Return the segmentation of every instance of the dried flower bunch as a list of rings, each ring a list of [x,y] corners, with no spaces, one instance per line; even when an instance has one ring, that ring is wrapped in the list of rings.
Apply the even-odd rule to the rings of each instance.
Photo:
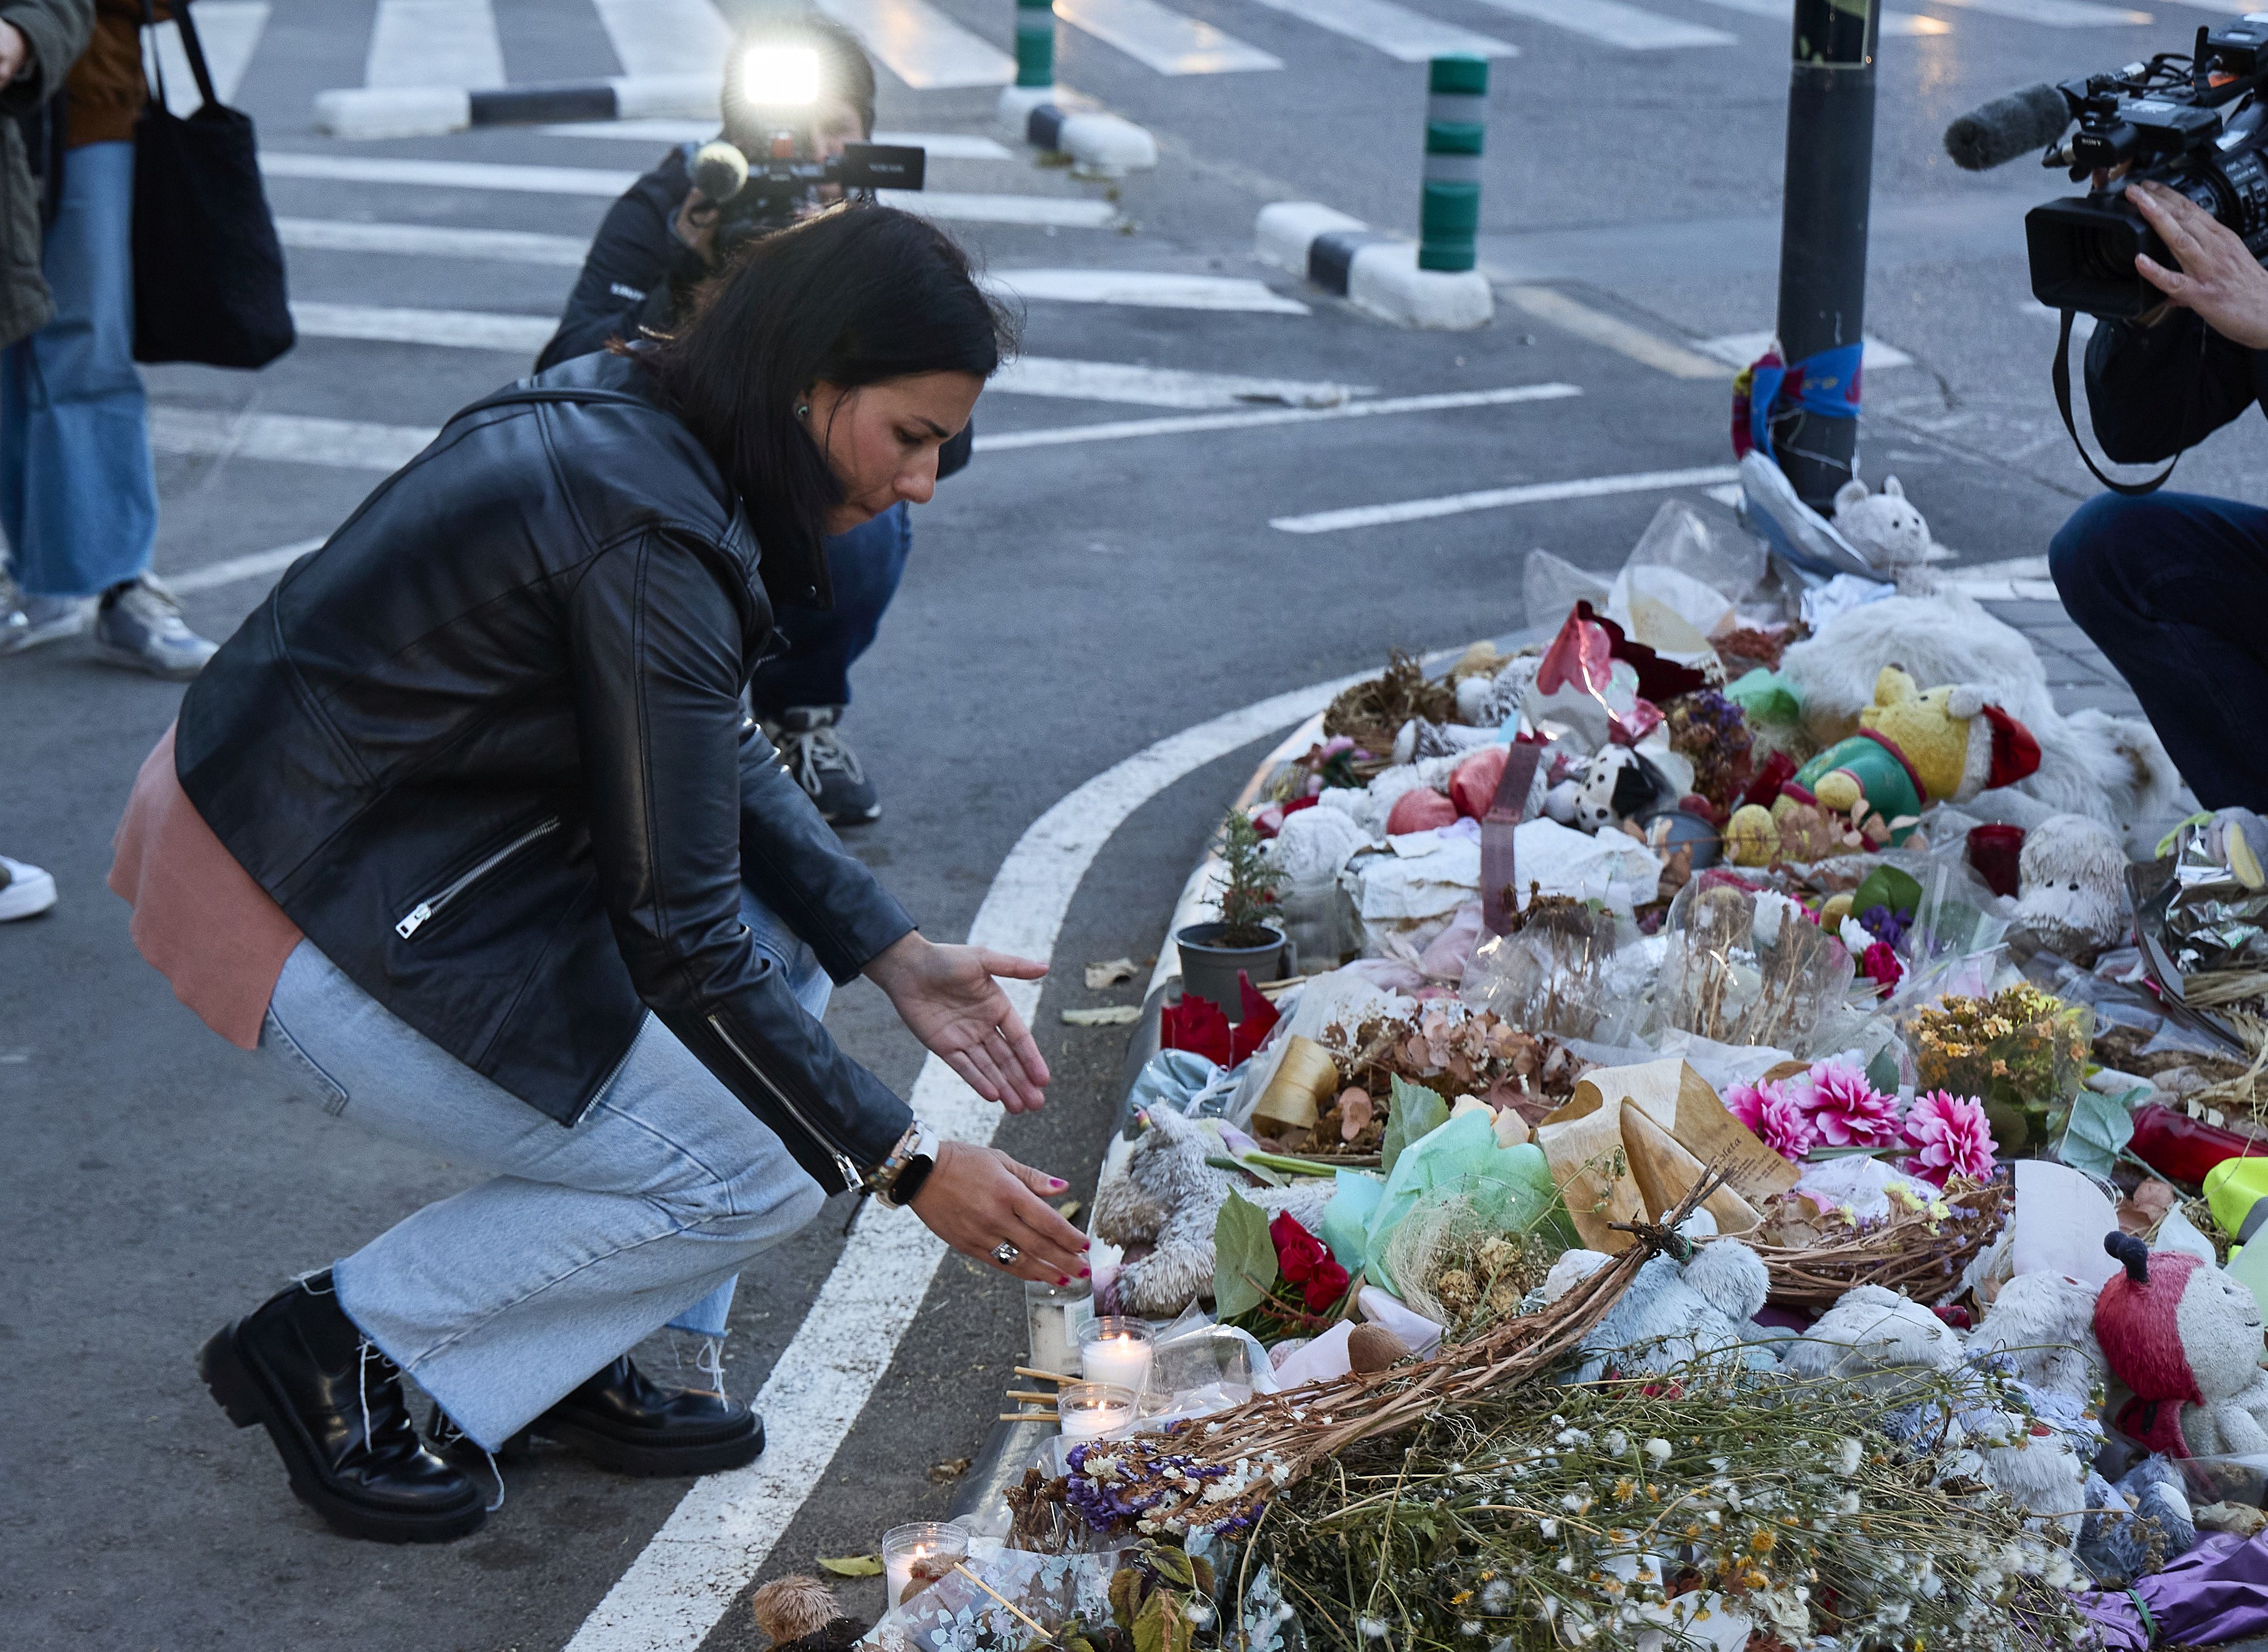
[[[1940,1486],[1927,1429],[1902,1449],[1881,1431],[1895,1409],[1955,1402],[1951,1384],[1929,1379],[1883,1394],[1857,1384],[1713,1375],[1680,1383],[1616,1383],[1480,1396],[1439,1412],[1410,1434],[1365,1441],[1281,1498],[1254,1534],[1252,1567],[1264,1562],[1309,1636],[1358,1652],[1382,1647],[1489,1648],[1491,1652],[1714,1643],[1717,1614],[1736,1611],[1753,1626],[1749,1645],[1928,1648],[2040,1648],[2080,1644],[2080,1621],[2060,1591],[2074,1579],[2069,1553],[2026,1530],[2014,1509],[1994,1495]]]
[[[1427,1002],[1414,1018],[1373,1017],[1350,1032],[1337,1022],[1327,1027],[1319,1041],[1338,1067],[1343,1088],[1339,1097],[1322,1111],[1314,1132],[1318,1141],[1343,1141],[1355,1153],[1375,1153],[1383,1139],[1394,1078],[1422,1083],[1449,1098],[1477,1095],[1497,1108],[1513,1107],[1533,1120],[1567,1099],[1587,1065],[1551,1037],[1517,1029],[1490,1011],[1475,1011],[1453,999]]]
[[[1346,736],[1372,752],[1390,752],[1402,726],[1414,717],[1443,723],[1454,716],[1455,691],[1448,683],[1428,681],[1418,660],[1396,649],[1381,675],[1344,690],[1326,711],[1322,728],[1326,736]],[[1381,760],[1354,761],[1351,765],[1358,773],[1373,773],[1386,766]]]
[[[1751,741],[1743,709],[1718,691],[1708,688],[1674,698],[1665,710],[1671,749],[1692,761],[1695,771],[1694,791],[1719,810],[1728,810],[1754,776]]]
[[[2051,1139],[2057,1112],[2066,1107],[2083,1079],[2090,1049],[2092,1014],[2086,1006],[2067,1004],[2025,982],[1985,999],[1952,995],[1916,1014],[1908,1034],[1921,1089],[1979,1098],[2003,1153],[2036,1149]]]

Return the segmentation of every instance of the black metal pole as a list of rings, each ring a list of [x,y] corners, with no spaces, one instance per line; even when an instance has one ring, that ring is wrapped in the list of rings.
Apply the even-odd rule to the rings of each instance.
[[[1793,362],[1862,338],[1880,0],[1795,0],[1777,328],[1787,360]],[[1782,468],[1804,502],[1823,510],[1854,468],[1857,420],[1804,413],[1775,443]]]

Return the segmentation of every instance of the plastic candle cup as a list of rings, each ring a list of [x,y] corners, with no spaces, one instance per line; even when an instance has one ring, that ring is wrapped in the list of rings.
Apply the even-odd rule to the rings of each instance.
[[[941,1578],[967,1555],[968,1533],[962,1527],[927,1522],[902,1525],[887,1531],[881,1543],[888,1604],[894,1607]]]
[[[1073,1375],[1079,1373],[1079,1331],[1094,1316],[1091,1293],[1086,1287],[1058,1287],[1035,1281],[1025,1282],[1029,1362],[1033,1368],[1062,1375]]]
[[[1136,1396],[1132,1390],[1115,1385],[1090,1382],[1067,1385],[1058,1392],[1057,1405],[1061,1434],[1065,1440],[1082,1441],[1113,1436],[1131,1426],[1136,1415]]]
[[[1138,1321],[1120,1316],[1100,1316],[1081,1329],[1080,1335],[1081,1373],[1090,1381],[1120,1386],[1138,1395],[1146,1388],[1152,1372],[1154,1353],[1151,1331]]]

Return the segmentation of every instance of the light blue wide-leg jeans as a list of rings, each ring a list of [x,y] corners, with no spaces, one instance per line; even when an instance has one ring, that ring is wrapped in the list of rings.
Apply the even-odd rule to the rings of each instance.
[[[0,353],[0,514],[17,582],[30,594],[60,597],[90,597],[148,570],[157,533],[158,505],[144,387],[133,358],[131,235],[134,145],[125,142],[91,144],[66,151],[57,218],[44,240],[43,265],[57,308],[49,324]]]
[[[493,1450],[587,1377],[664,1324],[721,1336],[737,1273],[753,1259],[815,1217],[825,1197],[778,1139],[651,1016],[615,1078],[573,1129],[563,1126],[456,1060],[368,996],[306,940],[285,963],[261,1036],[261,1053],[287,1070],[299,1091],[371,1132],[491,1172],[491,1179],[416,1212],[332,1267],[341,1309],[475,1441]],[[743,917],[809,1011],[824,1010],[828,983],[815,960],[768,910],[744,897]]]

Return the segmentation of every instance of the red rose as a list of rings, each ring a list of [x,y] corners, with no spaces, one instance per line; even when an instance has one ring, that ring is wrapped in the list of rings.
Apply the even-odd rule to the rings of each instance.
[[[1287,1213],[1280,1213],[1270,1221],[1270,1236],[1277,1254],[1278,1271],[1285,1279],[1294,1284],[1305,1284],[1321,1266],[1331,1264],[1327,1248]]]
[[[1305,1282],[1304,1299],[1307,1309],[1314,1313],[1324,1312],[1339,1302],[1348,1289],[1350,1279],[1345,1270],[1334,1260],[1325,1259]]]

